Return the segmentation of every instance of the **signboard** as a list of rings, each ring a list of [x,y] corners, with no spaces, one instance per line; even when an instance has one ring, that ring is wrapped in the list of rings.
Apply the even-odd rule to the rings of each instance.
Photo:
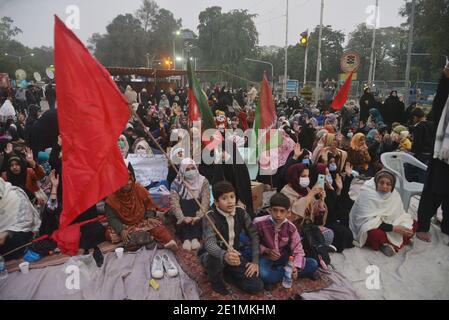
[[[339,76],[339,81],[346,81],[349,76],[349,73],[340,73]],[[357,79],[357,75],[359,74],[355,73],[354,72],[352,79],[352,81],[356,81]]]
[[[343,55],[340,60],[340,65],[342,72],[347,73],[354,71],[356,72],[360,66],[361,60],[360,56],[357,52],[353,51],[348,51],[343,54]]]
[[[299,81],[297,80],[287,80],[286,91],[288,97],[298,95],[299,85]]]
[[[168,162],[165,156],[161,155],[156,155],[152,156],[136,154],[128,154],[127,160],[130,162],[133,167],[136,177],[136,181],[143,186],[146,187],[150,185],[154,182],[159,182],[167,179],[168,171]]]

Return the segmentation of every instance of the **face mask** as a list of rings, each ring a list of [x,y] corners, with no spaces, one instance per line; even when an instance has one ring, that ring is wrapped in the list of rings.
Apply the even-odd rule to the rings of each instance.
[[[329,166],[329,170],[332,172],[333,172],[337,171],[337,165],[335,163],[331,163]]]
[[[120,149],[124,149],[125,147],[125,142],[121,140],[119,140],[118,143]]]
[[[198,171],[196,170],[191,170],[186,172],[185,172],[184,176],[186,180],[191,180],[195,179],[198,175]]]
[[[310,183],[310,179],[307,177],[302,177],[299,179],[299,183],[302,188],[304,188],[308,187]]]
[[[304,164],[308,166],[309,164],[310,166],[310,159],[307,158],[302,160],[302,164]]]
[[[326,176],[326,179],[329,184],[332,184],[333,183],[333,179],[331,175],[327,175],[329,176]]]
[[[353,134],[352,132],[348,132],[347,135],[347,136],[350,140],[351,138],[352,140]]]

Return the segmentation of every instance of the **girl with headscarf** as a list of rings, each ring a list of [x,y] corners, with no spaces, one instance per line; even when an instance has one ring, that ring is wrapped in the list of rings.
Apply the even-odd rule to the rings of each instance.
[[[326,133],[320,140],[312,155],[312,163],[316,164],[320,162],[327,164],[328,160],[327,157],[328,153],[332,153],[334,156],[337,162],[338,171],[342,171],[347,158],[347,152],[339,148],[339,142],[336,135],[331,133]]]
[[[347,174],[342,177],[336,170],[337,169],[334,156],[329,155],[329,163],[327,167],[325,164],[320,163],[316,165],[313,171],[313,175],[312,184],[318,180],[318,175],[321,174],[325,176],[325,188],[326,196],[324,200],[327,207],[327,217],[325,227],[331,229],[334,233],[333,245],[337,248],[337,252],[341,252],[346,248],[352,248],[353,244],[352,243],[353,239],[351,231],[348,226],[349,213],[353,203],[348,194],[352,179],[352,170],[350,166],[346,166]],[[350,200],[348,204],[348,199]]]
[[[382,170],[377,173],[375,177],[365,183],[361,189],[360,194],[355,202],[350,214],[350,226],[357,246],[361,247],[365,246],[369,246],[375,250],[381,250],[386,256],[392,256],[404,246],[409,243],[415,232],[417,227],[417,223],[413,221],[411,215],[405,212],[401,198],[399,193],[395,190],[396,178],[394,174],[386,170]]]
[[[0,178],[0,210],[1,214],[0,225],[0,256],[31,241],[39,229],[41,223],[39,214],[30,202],[24,190],[9,183]],[[24,253],[25,248],[9,255],[5,256],[5,260],[17,259]]]
[[[127,184],[106,199],[106,205],[105,209],[109,225],[106,236],[113,244],[122,241],[127,245],[131,238],[133,233],[140,232],[147,232],[167,248],[176,250],[177,246],[169,231],[165,228],[160,220],[156,216],[156,212],[162,211],[153,201],[149,193],[146,189],[136,182],[134,171],[129,163],[128,168],[129,178]]]
[[[347,160],[353,165],[355,170],[361,173],[367,173],[370,167],[371,160],[371,156],[369,154],[365,136],[363,133],[356,133],[351,140],[350,147],[348,151],[348,156]]]
[[[309,187],[310,183],[309,175],[310,171],[304,164],[296,164],[289,168],[287,175],[289,178],[289,183],[280,191],[290,199],[292,216],[289,219],[297,226],[298,230],[302,230],[302,226],[305,220],[309,220],[320,227],[327,244],[328,245],[332,244],[334,236],[333,231],[325,227],[327,216],[327,207],[324,200],[326,196],[324,189],[317,185],[310,189]]]
[[[380,161],[380,157],[382,152],[382,138],[378,130],[376,129],[371,129],[367,135],[366,136],[366,143],[368,147],[368,151],[371,158],[371,162],[372,162],[375,168],[376,172],[380,170],[383,167]]]
[[[188,250],[197,250],[200,246],[199,240],[201,237],[201,220],[204,214],[200,209],[195,199],[200,203],[204,210],[208,210],[210,205],[210,193],[209,184],[207,180],[204,176],[200,175],[198,169],[194,160],[190,158],[186,158],[181,161],[178,177],[171,183],[170,200],[170,207],[177,220],[179,238],[183,243],[183,249]]]

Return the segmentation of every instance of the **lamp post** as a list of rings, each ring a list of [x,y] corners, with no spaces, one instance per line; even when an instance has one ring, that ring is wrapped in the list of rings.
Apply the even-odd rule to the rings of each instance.
[[[179,30],[173,32],[174,37],[173,38],[173,53],[174,65],[174,69],[176,69],[176,44],[175,46],[176,37],[180,35],[181,33],[181,31]]]
[[[32,53],[27,55],[21,56],[13,55],[8,53],[4,53],[4,56],[10,57],[17,58],[19,62],[19,65],[21,65],[22,59],[28,57],[33,57],[34,55],[34,53]]]
[[[243,60],[256,62],[260,63],[267,64],[271,66],[271,79],[272,89],[274,89],[274,68],[272,63],[265,61],[254,59],[246,58]]]

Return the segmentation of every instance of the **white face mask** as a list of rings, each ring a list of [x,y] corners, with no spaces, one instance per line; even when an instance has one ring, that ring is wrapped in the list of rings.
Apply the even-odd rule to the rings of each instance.
[[[191,170],[186,172],[185,172],[184,176],[186,180],[191,180],[195,179],[198,175],[198,171],[196,170]]]
[[[310,179],[307,177],[301,177],[299,180],[299,185],[303,188],[304,188],[308,187],[310,183]]]
[[[326,176],[326,179],[329,184],[332,184],[333,183],[333,179],[331,175],[327,175],[329,176]]]

